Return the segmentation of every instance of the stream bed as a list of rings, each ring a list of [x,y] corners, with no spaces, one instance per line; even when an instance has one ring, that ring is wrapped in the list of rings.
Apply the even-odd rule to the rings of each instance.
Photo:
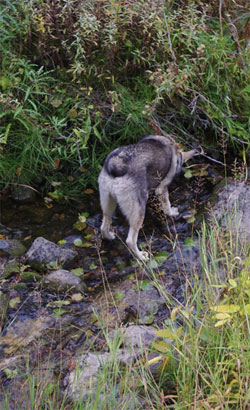
[[[101,212],[97,193],[86,194],[82,201],[73,201],[69,203],[55,203],[48,208],[42,199],[37,198],[30,202],[21,202],[7,198],[1,201],[0,238],[20,240],[27,249],[37,237],[43,237],[55,243],[63,240],[70,244],[80,238],[82,245],[76,249],[78,255],[69,270],[81,277],[84,284],[84,290],[80,292],[69,289],[63,292],[44,287],[41,280],[52,268],[45,271],[36,272],[26,265],[22,256],[14,259],[17,267],[6,276],[5,268],[12,258],[0,252],[0,289],[2,297],[1,321],[0,356],[0,408],[7,393],[9,409],[26,408],[30,389],[29,382],[29,375],[36,371],[38,380],[46,380],[53,385],[58,378],[63,381],[78,353],[89,349],[89,345],[97,351],[105,350],[103,328],[113,329],[120,325],[135,323],[146,325],[161,325],[169,316],[171,301],[176,300],[183,304],[192,287],[192,275],[201,275],[201,267],[197,232],[215,185],[221,178],[212,165],[199,163],[193,176],[184,179],[183,174],[171,185],[170,194],[171,205],[178,206],[180,215],[174,219],[163,216],[155,196],[149,199],[144,225],[139,236],[139,244],[151,254],[151,260],[147,266],[135,261],[125,245],[128,225],[118,209],[113,219],[113,225],[117,238],[113,241],[102,240],[100,236]],[[87,219],[83,230],[79,230],[76,223],[82,213],[87,213]],[[159,283],[163,292],[154,284]]]

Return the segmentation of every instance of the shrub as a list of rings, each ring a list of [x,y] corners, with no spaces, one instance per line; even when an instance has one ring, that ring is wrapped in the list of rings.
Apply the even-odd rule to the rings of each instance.
[[[134,141],[147,132],[152,132],[152,124],[159,123],[162,128],[176,137],[182,134],[186,142],[194,139],[208,145],[222,139],[240,150],[249,145],[249,50],[247,46],[247,23],[249,19],[249,11],[245,6],[220,2],[221,7],[196,1],[186,2],[138,1],[56,0],[51,2],[30,0],[17,1],[3,0],[1,7],[0,22],[1,28],[0,51],[2,59],[0,70],[1,101],[2,109],[0,116],[1,180],[5,182],[36,184],[77,177],[76,186],[96,185],[96,177],[103,159],[111,148]]]

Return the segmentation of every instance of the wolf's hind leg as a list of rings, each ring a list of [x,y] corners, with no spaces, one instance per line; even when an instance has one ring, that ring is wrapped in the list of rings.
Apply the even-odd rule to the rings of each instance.
[[[102,190],[100,190],[100,200],[103,213],[103,218],[101,228],[101,233],[104,238],[112,240],[116,238],[114,233],[110,231],[111,219],[113,213],[116,208],[117,204],[116,200],[111,196],[109,192]]]
[[[126,243],[131,251],[132,251],[137,258],[143,261],[147,261],[148,260],[148,256],[147,252],[143,252],[139,250],[137,245],[138,235],[143,223],[145,212],[146,200],[145,202],[145,206],[141,207],[136,203],[133,204],[135,205],[128,216],[128,213],[127,216],[129,223],[129,230],[128,235],[126,241]]]
[[[149,258],[147,252],[143,252],[138,249],[137,242],[139,231],[141,226],[131,226],[130,224],[129,232],[127,237],[126,242],[129,248],[134,254],[137,258],[143,261],[147,261]]]

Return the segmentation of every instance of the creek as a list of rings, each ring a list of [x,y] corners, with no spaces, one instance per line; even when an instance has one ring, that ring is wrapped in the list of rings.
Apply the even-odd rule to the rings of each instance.
[[[155,196],[149,199],[144,225],[139,236],[139,243],[153,255],[148,267],[137,263],[124,244],[128,228],[127,223],[118,209],[113,219],[113,225],[117,238],[113,241],[101,240],[99,230],[101,222],[101,213],[97,193],[86,194],[82,201],[73,201],[69,203],[54,203],[52,207],[47,207],[42,199],[36,199],[31,202],[24,203],[7,198],[1,202],[1,218],[0,233],[2,238],[22,240],[27,249],[37,237],[41,236],[53,242],[57,242],[64,239],[70,244],[80,237],[83,246],[77,248],[78,256],[70,270],[79,274],[84,282],[84,292],[58,292],[42,287],[40,277],[49,272],[36,272],[24,280],[24,272],[35,271],[26,266],[21,256],[17,259],[19,268],[14,270],[9,276],[4,275],[4,266],[9,257],[0,253],[0,289],[4,295],[5,311],[1,311],[2,316],[0,346],[0,404],[4,393],[9,392],[9,408],[15,408],[15,402],[26,403],[28,388],[28,374],[36,371],[38,379],[48,378],[52,384],[57,378],[63,380],[72,365],[72,357],[76,357],[78,352],[88,349],[90,345],[98,351],[104,349],[103,323],[110,329],[123,324],[136,323],[149,325],[162,323],[168,318],[172,300],[177,300],[184,305],[193,272],[199,276],[201,271],[198,237],[197,233],[215,184],[222,178],[211,164],[199,163],[185,178],[181,175],[172,185],[170,191],[171,204],[178,207],[180,214],[174,219],[163,216]],[[83,212],[88,213],[85,230],[81,231],[75,228],[78,217]],[[159,291],[151,281],[153,274],[164,289],[165,295],[159,295]]]

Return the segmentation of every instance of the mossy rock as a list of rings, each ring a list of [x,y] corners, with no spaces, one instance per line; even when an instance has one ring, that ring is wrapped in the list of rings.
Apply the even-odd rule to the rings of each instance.
[[[23,256],[26,251],[26,249],[24,245],[18,240],[13,239],[9,240],[5,239],[0,239],[0,251],[4,253],[5,255],[9,255],[15,257]]]
[[[9,290],[21,291],[28,290],[28,287],[26,283],[20,282],[9,286]]]
[[[18,273],[20,270],[20,264],[15,260],[9,260],[5,265],[3,271],[2,278],[6,278],[10,277],[13,273]]]
[[[44,277],[36,272],[30,272],[26,271],[28,272],[23,272],[20,274],[20,278],[22,282],[40,282],[43,278]]]

